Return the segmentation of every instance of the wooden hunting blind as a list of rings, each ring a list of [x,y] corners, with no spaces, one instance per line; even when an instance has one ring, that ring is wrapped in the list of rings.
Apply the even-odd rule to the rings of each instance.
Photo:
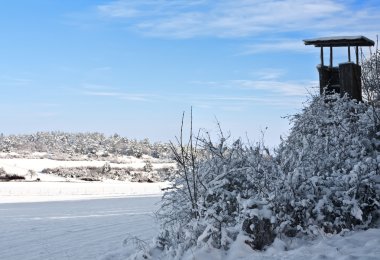
[[[342,95],[346,93],[353,99],[360,101],[362,100],[361,83],[361,67],[359,64],[359,46],[374,46],[374,41],[371,40],[363,36],[340,36],[336,37],[326,37],[304,40],[304,45],[313,45],[316,47],[320,47],[320,53],[321,63],[317,67],[319,72],[320,88],[320,94],[340,93]],[[333,66],[333,47],[347,47],[348,53],[348,62],[338,64],[337,68]],[[329,65],[325,67],[324,60],[324,47],[329,48],[330,56]],[[353,46],[355,50],[356,63],[351,62],[351,49]]]

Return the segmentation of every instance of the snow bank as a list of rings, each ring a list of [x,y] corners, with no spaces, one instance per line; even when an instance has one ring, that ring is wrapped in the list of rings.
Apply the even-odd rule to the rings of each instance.
[[[109,182],[28,182],[0,182],[0,203],[29,202],[51,201],[72,200],[92,199],[97,198],[123,197],[138,196],[162,196],[162,188],[166,187],[167,183],[162,182],[158,183],[136,183],[111,181]]]
[[[281,259],[285,260],[324,259],[338,260],[357,259],[380,259],[380,229],[371,229],[364,231],[350,232],[344,236],[338,235],[326,236],[322,236],[318,239],[313,241],[297,240],[295,239],[286,243],[278,239],[264,252],[254,251],[244,243],[245,237],[240,235],[228,252],[223,251],[211,248],[207,249],[195,250],[184,255],[183,260],[201,259],[216,260],[233,260],[237,259],[246,260],[264,259],[269,260]]]
[[[45,168],[68,167],[80,167],[89,166],[102,167],[106,161],[64,161],[45,159],[0,159],[0,166],[8,173],[16,174],[24,176],[29,180],[39,178],[40,182],[0,182],[0,203],[19,202],[54,201],[63,200],[69,200],[116,197],[143,196],[162,196],[162,188],[166,187],[168,184],[164,182],[152,183],[135,183],[118,181],[88,182],[80,181],[73,179],[69,181],[65,178],[49,174],[39,173]],[[130,158],[125,157],[122,164],[110,163],[111,167],[122,167],[142,168],[145,164],[144,159]],[[152,164],[155,169],[174,165],[173,163],[163,163],[159,160],[152,160]],[[36,173],[32,178],[27,172],[32,169]]]
[[[32,170],[36,172],[41,172],[44,168],[71,167],[101,167],[108,161],[99,161],[95,160],[91,161],[65,161],[46,159],[22,159],[16,158],[14,159],[0,159],[0,169],[1,167],[8,173],[23,175],[27,175],[28,170]],[[143,168],[146,163],[146,161],[150,161],[154,170],[159,169],[167,167],[175,167],[176,164],[173,162],[169,162],[162,160],[152,158],[150,159],[146,157],[140,159],[138,158],[128,156],[124,156],[119,159],[124,163],[110,163],[110,167],[123,168],[130,168],[139,169]]]
[[[186,252],[180,259],[185,260],[203,259],[212,260],[259,260],[263,259],[270,260],[303,260],[308,259],[316,260],[318,259],[331,260],[363,259],[372,260],[380,259],[380,229],[370,229],[365,231],[350,232],[343,235],[329,235],[331,236],[322,235],[317,239],[308,241],[301,239],[293,239],[286,242],[277,238],[273,244],[265,251],[253,251],[244,241],[249,238],[240,234],[231,246],[228,251],[212,248],[211,246],[207,247],[195,248]],[[104,256],[103,260],[144,259],[143,254],[134,254],[129,250],[122,248],[112,254]],[[174,258],[169,254],[161,255],[164,252],[154,249],[147,254],[151,257],[147,259],[166,259],[171,260],[179,258]]]

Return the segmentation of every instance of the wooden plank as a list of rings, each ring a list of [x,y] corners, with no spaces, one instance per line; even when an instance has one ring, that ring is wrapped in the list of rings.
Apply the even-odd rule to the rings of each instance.
[[[312,39],[308,39],[304,40],[304,44],[307,45],[313,45],[316,47],[331,47],[329,46],[336,47],[345,47],[349,45],[354,46],[374,46],[375,42],[363,36],[336,36],[334,37],[325,37]]]
[[[324,57],[323,48],[322,46],[320,52],[321,65],[323,68],[324,64]]]
[[[361,81],[361,68],[359,65],[352,63],[343,63],[339,65],[339,78],[341,89],[341,94],[347,93],[350,97],[351,98],[360,101],[362,100]]]
[[[351,57],[350,46],[348,46],[348,62],[351,62]]]
[[[356,64],[359,65],[359,50],[357,45],[355,49],[356,53]]]

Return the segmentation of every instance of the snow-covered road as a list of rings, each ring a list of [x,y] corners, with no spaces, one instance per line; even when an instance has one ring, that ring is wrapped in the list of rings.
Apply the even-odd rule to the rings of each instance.
[[[51,259],[57,260],[62,259],[97,259],[121,248],[123,240],[131,234],[145,240],[151,239],[158,229],[154,221],[153,213],[158,207],[160,197],[133,197],[131,198],[97,199],[91,200],[29,203],[20,203],[0,204],[0,259],[12,260]]]

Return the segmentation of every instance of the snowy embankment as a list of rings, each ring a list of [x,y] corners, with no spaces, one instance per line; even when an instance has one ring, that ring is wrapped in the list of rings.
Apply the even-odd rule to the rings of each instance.
[[[245,237],[240,235],[227,253],[224,251],[210,248],[208,249],[195,250],[186,254],[182,259],[185,260],[199,259],[218,260],[233,260],[237,259],[244,260],[257,260],[261,259],[272,260],[276,260],[280,259],[285,260],[325,259],[336,260],[361,259],[370,260],[380,259],[380,229],[370,229],[365,231],[349,232],[343,236],[339,235],[321,235],[318,239],[311,241],[307,241],[299,239],[290,240],[286,243],[278,239],[265,251],[253,251],[249,246],[244,243]]]
[[[95,160],[73,161],[54,160],[48,159],[24,159],[16,158],[12,159],[6,158],[0,158],[0,166],[8,173],[23,175],[27,176],[28,170],[32,170],[36,172],[40,172],[44,169],[49,168],[68,167],[66,168],[79,167],[101,167],[108,161]],[[166,167],[175,167],[175,162],[162,161],[148,156],[144,156],[140,159],[135,157],[127,156],[122,157],[118,158],[118,163],[110,163],[111,167],[139,169],[143,168],[147,161],[151,162],[153,169],[158,169]]]
[[[113,181],[115,182],[33,182],[0,182],[0,203],[29,202],[48,201],[71,200],[85,199],[106,198],[114,197],[149,196],[162,196],[162,189],[168,184],[164,183],[134,183]]]
[[[61,161],[46,159],[0,159],[0,168],[3,168],[6,172],[27,177],[25,181],[0,182],[0,203],[50,201],[102,198],[117,197],[140,196],[162,196],[162,188],[166,187],[167,183],[162,182],[154,183],[141,183],[122,181],[107,180],[100,182],[88,182],[65,178],[49,174],[44,174],[40,172],[46,168],[92,166],[101,167],[106,162],[102,161]],[[128,158],[121,164],[116,164],[110,163],[111,167],[129,167],[138,168],[144,166],[144,160],[135,158]],[[153,161],[152,166],[157,169],[159,168],[174,165],[169,163],[161,163],[158,161]],[[35,172],[35,176],[29,176],[28,171],[31,170]],[[41,180],[37,182],[32,180],[38,179]]]

